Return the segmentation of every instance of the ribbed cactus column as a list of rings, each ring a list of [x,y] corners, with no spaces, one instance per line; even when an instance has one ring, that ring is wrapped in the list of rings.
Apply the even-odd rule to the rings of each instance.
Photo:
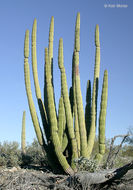
[[[32,67],[34,79],[35,89],[37,99],[41,99],[41,93],[38,77],[37,64],[37,60],[36,45],[36,39],[37,25],[37,21],[38,20],[34,19],[32,31]]]
[[[72,80],[71,95],[72,97],[70,103],[71,101],[71,107],[74,119],[74,125],[75,135],[77,143],[78,149],[78,157],[80,157],[80,135],[79,128],[78,115],[77,110],[76,95],[75,80],[75,66],[74,57],[74,53],[73,53],[72,68]]]
[[[24,67],[25,79],[25,83],[27,95],[29,107],[33,123],[34,127],[37,137],[38,141],[41,146],[44,146],[44,140],[43,138],[41,129],[39,123],[37,115],[35,108],[35,107],[32,96],[31,88],[30,77],[30,73],[28,60],[29,54],[29,32],[27,29],[25,36],[24,53]]]
[[[95,79],[98,78],[99,80],[100,66],[100,47],[99,32],[99,25],[96,25],[95,32],[95,44],[96,48],[95,61],[95,70],[94,75]]]
[[[53,48],[54,32],[54,17],[52,16],[51,18],[49,30],[49,36],[48,47],[48,51],[49,61],[50,67],[51,79],[53,90],[53,97],[54,95],[54,91],[53,76]],[[48,113],[48,105],[47,98],[48,100],[47,96],[46,87],[47,89],[46,84],[46,74],[45,74],[44,89],[44,102],[46,110],[47,115],[49,118]],[[55,105],[56,105],[55,101],[55,97],[54,96],[54,101]],[[56,106],[55,107],[56,110]]]
[[[75,160],[78,156],[77,147],[77,145],[74,132],[73,124],[73,120],[71,112],[71,108],[69,99],[67,83],[65,70],[64,66],[63,49],[63,40],[64,39],[60,38],[59,43],[59,48],[58,59],[58,63],[61,73],[61,87],[63,98],[65,110],[67,126],[68,128],[69,137],[71,142],[72,150],[72,162],[71,164],[73,169],[76,169],[74,162],[74,158]]]
[[[99,32],[99,27],[100,26],[96,25],[95,34],[95,44],[96,48],[95,59],[94,76],[93,89],[92,95],[92,99],[91,116],[91,123],[90,130],[88,136],[88,142],[89,158],[92,152],[93,146],[94,146],[96,126],[97,116],[97,105],[98,89],[99,78],[100,66],[100,49]]]
[[[26,139],[25,135],[26,137],[25,130],[25,123],[26,113],[24,110],[22,120],[22,126],[21,139],[21,144],[22,154],[24,155],[26,152]]]
[[[54,18],[52,15],[51,19],[49,33],[49,40],[48,53],[50,61],[51,66],[53,63],[53,47],[54,33]]]
[[[74,116],[75,114],[74,123],[75,135],[77,143],[78,151],[78,157],[80,157],[80,153],[81,149],[80,144],[80,137],[79,124],[78,117],[77,108],[77,104],[75,104],[74,109]],[[76,96],[75,98],[75,103],[76,101]]]
[[[80,14],[78,11],[77,15],[75,29],[75,39],[74,50],[77,52],[81,51],[80,50]]]
[[[56,116],[54,101],[52,86],[51,77],[50,67],[48,54],[48,50],[49,49],[45,48],[45,59],[46,63],[45,61],[46,67],[47,76],[48,75],[46,79],[48,80],[46,80],[47,86],[46,84],[47,88],[48,105],[48,110],[49,114],[50,124],[51,136],[52,142],[54,146],[55,152],[60,164],[61,164],[61,165],[65,172],[71,175],[73,174],[73,171],[69,165],[65,157],[62,152],[62,149],[58,135],[57,119]]]
[[[81,153],[81,156],[86,157],[88,157],[87,144],[87,137],[85,123],[84,113],[83,108],[82,97],[80,88],[80,84],[79,67],[79,54],[78,52],[74,52],[75,69],[75,81],[76,97],[77,110],[78,116],[79,127],[80,135],[80,139],[81,151],[80,149]]]
[[[96,159],[98,159],[100,161],[102,158],[105,152],[105,130],[106,116],[107,104],[108,88],[108,73],[106,69],[104,73],[103,84],[102,90],[101,101],[100,109],[99,124],[99,154],[97,154]]]
[[[64,135],[65,125],[65,121],[64,123],[65,117],[65,112],[64,107],[63,98],[61,95],[59,102],[58,118],[58,134],[60,141],[62,147],[63,133]]]
[[[94,76],[94,82],[96,87],[95,88],[96,93],[95,94],[96,98],[95,96],[95,110],[96,108],[95,113],[96,117],[95,121],[97,125],[97,106],[98,92],[99,80],[100,66],[100,47],[99,32],[99,27],[100,26],[96,25],[95,32],[95,45],[96,49],[95,56],[95,61]]]
[[[34,21],[32,31],[32,66],[34,81],[36,96],[36,97],[38,101],[39,108],[42,120],[45,133],[47,137],[48,140],[49,138],[49,136],[47,116],[44,104],[42,100],[40,87],[38,77],[37,64],[37,60],[36,45],[36,39],[37,25],[37,21],[35,18]]]
[[[62,152],[64,152],[67,147],[68,143],[68,138],[66,133],[65,131],[63,135],[62,146]]]
[[[64,152],[68,144],[68,138],[66,132],[67,128],[66,130],[66,119],[65,110],[63,98],[62,91],[61,92],[61,96],[59,101],[59,105],[58,118],[58,134],[61,142],[62,148],[62,152]]]
[[[80,13],[77,14],[75,29],[75,40],[73,58],[73,77],[72,77],[74,81],[73,83],[74,95],[74,101],[75,119],[79,118],[78,119],[78,122],[74,123],[76,124],[75,128],[78,133],[78,129],[79,127],[80,139],[80,155],[84,157],[88,157],[87,148],[87,138],[85,124],[84,112],[83,107],[81,91],[80,87],[80,83],[79,66],[79,60],[80,42]],[[77,140],[77,141],[79,145],[79,140]],[[77,130],[76,128],[77,126]]]

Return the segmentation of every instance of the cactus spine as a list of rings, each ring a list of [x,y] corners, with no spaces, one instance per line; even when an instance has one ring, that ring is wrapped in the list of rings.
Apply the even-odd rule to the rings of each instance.
[[[25,123],[26,113],[24,110],[22,120],[22,126],[21,139],[21,144],[22,154],[25,155],[26,153],[26,143],[25,140],[26,142],[26,138],[25,135],[26,137],[25,130]]]
[[[88,158],[90,158],[94,143],[96,126],[97,108],[98,82],[99,78],[100,64],[100,53],[99,30],[99,26],[96,24],[95,37],[96,53],[95,60],[94,77],[92,95],[91,99],[91,84],[89,80],[87,84],[86,102],[85,117],[84,114],[83,105],[81,91],[80,86],[79,63],[80,39],[80,12],[77,15],[75,30],[75,38],[73,55],[72,68],[72,86],[70,89],[70,94],[68,93],[68,89],[66,76],[64,64],[63,51],[63,40],[61,37],[59,41],[58,58],[58,65],[60,70],[61,76],[61,95],[59,103],[59,110],[57,115],[56,111],[54,91],[53,82],[53,48],[54,26],[54,17],[51,18],[51,21],[49,33],[49,41],[48,48],[45,48],[45,60],[44,103],[43,103],[41,95],[40,87],[38,77],[37,66],[36,43],[36,38],[37,22],[35,18],[32,31],[32,69],[33,73],[36,96],[38,103],[42,120],[43,128],[46,135],[45,139],[41,128],[39,122],[35,107],[32,96],[31,87],[29,65],[28,61],[29,55],[29,31],[27,30],[25,35],[24,54],[24,64],[25,84],[29,107],[34,127],[37,137],[42,149],[46,151],[48,157],[49,165],[54,169],[60,168],[68,174],[72,175],[77,170],[75,165],[74,160],[82,156]],[[105,151],[105,120],[106,116],[107,96],[107,71],[105,71],[104,76],[102,95],[101,102],[101,108],[99,120],[99,153],[95,158],[99,160],[103,155]]]

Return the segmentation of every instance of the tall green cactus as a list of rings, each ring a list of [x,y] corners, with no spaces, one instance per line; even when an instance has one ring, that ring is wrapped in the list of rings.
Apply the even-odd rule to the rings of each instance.
[[[25,127],[25,123],[26,113],[24,110],[22,120],[22,126],[21,139],[21,144],[22,154],[25,155],[26,153],[26,138]]]
[[[53,77],[53,48],[54,32],[54,17],[52,16],[51,18],[49,32],[48,48],[49,64],[51,65],[50,67],[51,79],[53,90],[53,95],[54,97],[54,92]],[[44,102],[47,115],[47,116],[49,120],[48,108],[48,104],[47,100],[48,100],[46,89],[47,88],[46,85],[46,80],[47,80],[46,78],[47,76],[45,71],[44,82]],[[55,103],[55,96],[54,98],[54,105]],[[56,111],[56,107],[55,105],[55,109]]]
[[[72,64],[73,70],[72,76],[73,82],[72,80],[73,89],[74,103],[74,107],[75,125],[75,130],[79,153],[79,155],[83,156],[84,157],[88,157],[87,154],[87,136],[85,126],[84,110],[83,109],[82,97],[81,93],[80,84],[79,65],[79,60],[80,42],[80,13],[77,14],[75,29],[75,42],[74,46],[73,61],[73,66]],[[79,146],[80,143],[80,148]]]
[[[95,32],[95,45],[96,49],[95,56],[95,64],[94,73],[94,77],[95,91],[96,91],[95,94],[95,116],[96,114],[95,122],[97,125],[97,107],[98,91],[99,81],[100,65],[100,47],[99,32],[99,27],[100,26],[96,25]],[[94,91],[94,88],[93,89]]]
[[[39,123],[35,107],[32,96],[31,88],[30,77],[30,73],[28,60],[29,56],[29,31],[27,30],[25,35],[25,39],[24,54],[25,59],[24,60],[24,66],[25,80],[25,84],[27,95],[30,111],[33,123],[35,130],[38,140],[39,143],[42,147],[44,143],[44,140],[41,129]]]
[[[70,89],[70,94],[68,93],[68,89],[65,69],[64,65],[63,48],[63,40],[61,37],[59,41],[58,60],[58,65],[60,70],[61,76],[61,97],[59,103],[59,107],[58,116],[56,110],[55,99],[53,83],[53,47],[54,25],[54,17],[51,18],[50,28],[49,33],[49,41],[48,48],[45,48],[45,62],[44,89],[44,103],[42,100],[40,87],[38,77],[37,66],[36,43],[36,38],[37,22],[35,18],[32,31],[32,68],[34,79],[35,90],[41,116],[42,120],[43,127],[45,134],[45,138],[42,130],[40,126],[32,96],[31,87],[29,65],[28,61],[29,55],[29,31],[27,30],[25,35],[24,56],[24,62],[25,84],[29,107],[35,131],[40,145],[41,145],[42,149],[46,151],[48,157],[49,165],[54,169],[60,168],[65,172],[71,175],[78,170],[77,169],[74,161],[81,156],[88,158],[90,158],[92,152],[95,139],[96,124],[97,112],[97,106],[98,86],[100,67],[100,53],[99,30],[99,26],[96,24],[95,39],[96,51],[94,73],[94,77],[92,95],[91,99],[91,93],[90,80],[87,84],[86,103],[85,114],[84,116],[84,112],[81,91],[80,86],[79,63],[80,39],[80,13],[78,13],[77,16],[75,28],[75,36],[73,56],[72,67],[72,86]],[[97,154],[96,159],[101,160],[100,158],[102,157],[105,151],[105,124],[107,101],[107,71],[105,71],[104,76],[102,95],[101,102],[101,106],[99,122],[99,153]]]
[[[67,84],[65,71],[63,58],[63,41],[61,37],[59,43],[59,47],[58,62],[61,73],[61,87],[63,98],[65,110],[67,124],[69,136],[70,138],[72,149],[72,162],[71,164],[74,169],[75,169],[74,158],[75,160],[78,156],[77,147],[77,143],[75,137],[73,126],[73,121],[71,111],[71,107],[69,99],[68,89]]]
[[[63,135],[65,128],[65,112],[64,107],[63,98],[61,95],[59,102],[58,118],[58,135],[60,140],[61,146],[62,144],[63,139]]]
[[[48,105],[48,109],[50,121],[50,128],[52,141],[54,146],[54,150],[59,161],[59,162],[63,168],[67,173],[71,173],[72,174],[73,172],[66,159],[62,152],[62,150],[60,140],[58,135],[58,131],[57,120],[55,110],[54,100],[52,87],[50,67],[49,61],[50,61],[48,54],[48,50],[49,49],[45,48],[45,53],[46,61],[45,65],[46,63],[47,75],[48,75],[46,83],[47,83],[47,89]]]
[[[100,111],[99,122],[99,152],[96,157],[97,160],[98,158],[99,162],[102,158],[105,152],[105,130],[106,114],[107,103],[108,89],[108,73],[106,69],[104,72],[103,84],[102,91],[101,99],[101,103],[100,107],[101,107]]]
[[[91,122],[88,135],[88,146],[89,156],[90,158],[93,149],[95,137],[96,128],[97,120],[97,107],[98,91],[99,78],[100,66],[100,49],[99,32],[99,27],[100,26],[96,25],[95,34],[95,44],[96,48],[95,59],[94,76],[93,86],[92,99],[91,116]]]
[[[75,82],[76,96],[76,100],[77,108],[78,116],[79,126],[80,136],[81,152],[81,156],[86,157],[88,157],[87,144],[87,137],[85,123],[84,113],[83,108],[82,97],[80,87],[80,83],[79,68],[79,54],[78,52],[74,52],[75,68]]]
[[[53,47],[54,33],[54,18],[52,15],[51,20],[49,32],[49,41],[48,52],[51,66],[53,63]]]
[[[43,124],[44,127],[45,125],[44,131],[45,129],[45,133],[47,137],[48,139],[49,137],[48,126],[47,126],[48,124],[46,112],[44,104],[42,100],[41,92],[39,82],[38,76],[37,65],[37,60],[36,45],[36,41],[37,25],[37,21],[38,20],[34,19],[32,31],[32,66],[34,81],[35,88],[36,98],[37,98],[40,112]]]
[[[79,125],[78,116],[77,107],[76,98],[76,94],[75,79],[75,63],[74,58],[74,54],[73,52],[72,67],[72,80],[71,95],[71,100],[70,98],[72,112],[74,119],[74,123],[75,135],[77,143],[78,149],[78,156],[80,156],[80,149],[81,151],[80,142],[80,138]]]
[[[78,11],[77,15],[75,29],[75,38],[74,51],[79,52],[80,50],[80,14]]]

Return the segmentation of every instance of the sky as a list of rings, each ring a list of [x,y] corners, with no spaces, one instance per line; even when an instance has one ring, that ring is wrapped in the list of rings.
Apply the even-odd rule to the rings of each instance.
[[[48,0],[1,0],[0,3],[0,130],[0,142],[7,141],[14,141],[21,142],[22,115],[24,110],[26,111],[26,142],[31,143],[35,137],[34,127],[32,123],[27,100],[24,82],[24,38],[26,29],[29,29],[30,33],[30,43],[31,41],[32,24],[35,17],[37,20],[37,49],[38,71],[39,79],[42,95],[43,98],[44,74],[44,48],[48,46],[48,35],[51,16],[54,16],[55,23],[54,40],[54,83],[56,104],[58,105],[60,94],[60,72],[58,66],[58,45],[60,37],[63,37],[64,51],[64,63],[66,71],[68,87],[71,87],[71,78],[72,56],[74,45],[74,35],[76,16],[79,11],[80,13],[81,24],[80,37],[81,46],[80,53],[80,61],[79,66],[80,70],[81,88],[83,99],[83,104],[85,109],[86,84],[89,78],[93,84],[94,67],[95,61],[95,41],[94,36],[96,23],[99,25],[100,35],[101,61],[99,86],[98,109],[98,118],[99,116],[99,111],[102,85],[104,70],[108,69],[108,99],[106,123],[106,137],[111,138],[119,134],[126,134],[128,130],[133,124],[133,89],[132,85],[133,79],[133,26],[132,22],[133,14],[133,0]],[[35,94],[31,64],[31,54],[30,56],[29,62],[30,64],[30,74],[35,105],[39,117],[39,112]]]

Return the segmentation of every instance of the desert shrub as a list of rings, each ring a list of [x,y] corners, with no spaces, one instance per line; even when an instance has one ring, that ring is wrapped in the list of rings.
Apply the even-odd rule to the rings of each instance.
[[[45,164],[45,165],[47,164],[47,160],[46,155],[43,154],[45,153],[43,153],[41,148],[37,140],[35,138],[32,143],[26,147],[26,152],[25,156],[23,153],[22,156],[22,161],[21,165],[31,165],[29,164],[36,165],[41,165]]]
[[[19,147],[19,143],[14,141],[15,142],[10,142],[6,141],[2,143],[0,143],[0,166],[10,167],[17,166],[29,165],[31,164],[36,165],[40,165],[47,164],[47,159],[45,154],[43,153],[41,148],[37,140],[34,139],[34,140],[31,144],[26,147],[26,154],[24,155]]]
[[[21,153],[19,147],[19,143],[18,143],[14,141],[15,142],[9,142],[5,141],[5,143],[4,141],[2,145],[0,142],[0,166],[4,166],[9,167],[18,166],[21,162]]]
[[[132,161],[132,157],[124,156],[126,157],[122,156],[122,153],[119,153],[115,160],[113,167],[113,168],[117,168],[122,167],[122,166],[127,164],[128,163]]]
[[[6,166],[6,161],[4,157],[5,156],[1,156],[0,154],[0,166]]]
[[[78,171],[85,171],[94,172],[99,170],[99,166],[96,160],[93,160],[82,157],[81,157],[77,159],[75,159],[75,163],[77,167]]]
[[[122,156],[127,157],[133,157],[133,145],[125,145],[122,150]]]
[[[130,162],[132,160],[133,154],[133,146],[129,145],[126,144],[126,145],[120,147],[120,144],[116,145],[113,145],[113,148],[110,155],[111,155],[109,159],[108,158],[108,162],[107,159],[109,155],[109,151],[106,152],[104,156],[102,161],[103,167],[104,168],[106,168],[108,164],[109,169],[110,168],[117,168],[121,167],[126,164]]]

